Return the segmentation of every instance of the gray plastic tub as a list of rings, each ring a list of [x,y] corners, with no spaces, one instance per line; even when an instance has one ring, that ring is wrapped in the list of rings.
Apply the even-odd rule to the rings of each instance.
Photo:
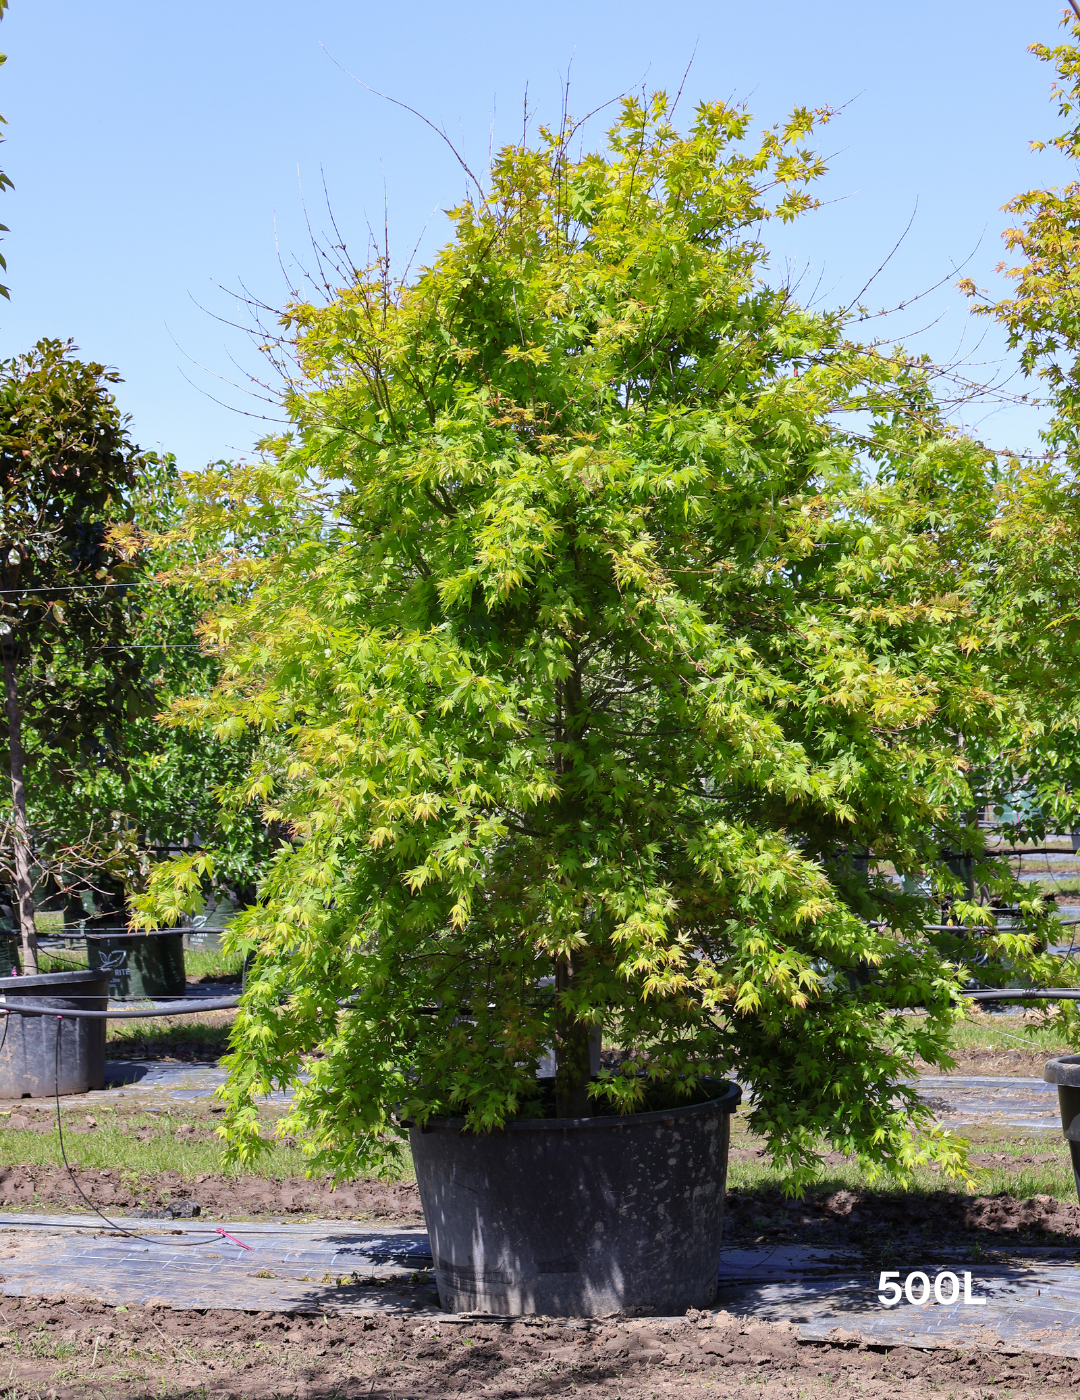
[[[695,1105],[633,1115],[520,1121],[493,1133],[467,1132],[461,1119],[435,1119],[409,1133],[442,1306],[451,1311],[478,1311],[502,1315],[599,1316],[617,1312],[676,1314],[709,1305],[715,1296],[720,1255],[731,1115],[741,1098],[739,1085],[722,1083],[717,1098]]]
[[[47,1013],[39,1015],[9,1014],[3,1017],[7,1027],[0,1059],[0,1099],[52,1096],[57,1088],[63,1096],[104,1088],[106,1020],[60,1020]],[[22,998],[63,1010],[106,1010],[108,1002],[109,974],[105,971],[78,971],[0,978],[0,1010]],[[57,1079],[57,1026],[60,1034],[59,1075]]]
[[[1080,1199],[1080,1055],[1068,1055],[1049,1060],[1044,1069],[1044,1080],[1057,1086],[1063,1134],[1069,1145],[1077,1192]]]

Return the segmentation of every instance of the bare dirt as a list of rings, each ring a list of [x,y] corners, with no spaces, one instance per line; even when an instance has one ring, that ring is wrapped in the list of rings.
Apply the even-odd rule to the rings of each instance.
[[[1042,1079],[1047,1059],[1076,1052],[1065,1046],[1050,1050],[1017,1046],[1005,1049],[1000,1047],[980,1047],[960,1048],[952,1051],[953,1067],[946,1069],[917,1060],[919,1074],[940,1075],[944,1073],[969,1076],[1010,1076]]]
[[[162,1208],[190,1201],[198,1204],[201,1214],[214,1219],[236,1219],[301,1215],[326,1219],[373,1220],[422,1227],[422,1217],[416,1183],[363,1180],[334,1187],[322,1181],[296,1177],[283,1179],[215,1174],[184,1176],[178,1171],[139,1174],[137,1180],[128,1180],[117,1171],[75,1168],[78,1183],[95,1206],[107,1212]],[[14,1166],[0,1169],[0,1208],[31,1210],[64,1208],[84,1211],[85,1205],[66,1170],[49,1166]]]
[[[836,1191],[830,1193],[808,1191],[803,1201],[787,1199],[778,1190],[728,1191],[725,1210],[724,1243],[799,1243],[856,1249],[865,1253],[886,1252],[917,1241],[923,1251],[939,1242],[946,1251],[954,1241],[966,1242],[983,1250],[1023,1241],[1080,1246],[1080,1205],[1041,1194],[1021,1200],[1007,1194],[969,1196],[956,1192],[900,1193]]]
[[[998,1386],[1008,1395],[1073,1395],[1080,1382],[1080,1362],[1051,1356],[1011,1355],[1000,1350],[935,1351],[867,1346],[839,1331],[829,1343],[801,1342],[791,1324],[744,1322],[723,1312],[689,1313],[685,1318],[613,1320],[568,1324],[541,1319],[511,1323],[451,1322],[437,1318],[173,1310],[157,1305],[119,1309],[76,1297],[61,1300],[5,1297],[0,1308],[0,1351],[6,1396],[125,1400],[176,1396],[366,1400],[493,1397],[612,1397],[621,1400],[656,1400],[660,1396],[744,1396],[749,1386],[758,1400],[822,1400],[842,1393],[890,1400],[943,1394],[980,1400]]]

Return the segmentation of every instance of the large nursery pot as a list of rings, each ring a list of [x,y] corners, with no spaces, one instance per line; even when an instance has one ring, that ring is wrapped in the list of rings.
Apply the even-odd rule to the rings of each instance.
[[[5,1099],[81,1093],[104,1088],[106,1020],[60,1019],[51,1014],[25,1015],[12,1012],[5,1016],[6,1030],[0,1055],[0,1097]],[[107,1010],[109,983],[107,972],[81,971],[0,978],[0,999],[8,1006],[24,998],[62,1010]],[[61,1042],[57,1059],[57,1025]]]
[[[87,933],[86,938],[89,967],[109,972],[111,979],[111,995],[117,998],[162,997],[182,997],[186,989],[186,977],[182,930],[162,930],[145,933]]]
[[[1063,1135],[1068,1141],[1078,1195],[1080,1199],[1080,1055],[1068,1055],[1049,1060],[1044,1069],[1044,1080],[1057,1086]]]
[[[410,1129],[412,1152],[442,1306],[450,1311],[587,1316],[624,1312],[675,1314],[710,1304],[715,1295],[720,1254],[731,1115],[742,1096],[738,1084],[722,1082],[718,1096],[706,1102],[632,1115],[517,1121],[491,1134],[466,1131],[462,1119],[436,1119]]]

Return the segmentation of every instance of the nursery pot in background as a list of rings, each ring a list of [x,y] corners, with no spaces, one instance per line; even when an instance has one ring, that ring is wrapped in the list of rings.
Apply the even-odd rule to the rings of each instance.
[[[186,978],[182,929],[132,934],[128,933],[86,934],[89,967],[109,973],[111,980],[111,995],[116,998],[126,998],[183,996],[186,989]]]
[[[1057,1086],[1059,1106],[1063,1134],[1068,1142],[1078,1195],[1080,1199],[1080,1055],[1070,1055],[1051,1059],[1044,1067],[1044,1080]]]
[[[55,1014],[29,1015],[10,1013],[4,1017],[6,1032],[0,1052],[0,1098],[42,1097],[99,1090],[104,1088],[106,1020],[58,1020]],[[90,970],[0,978],[0,997],[5,1006],[23,999],[43,1004],[56,1010],[107,1010],[109,981],[108,974]],[[57,1063],[57,1027],[59,1026],[59,1067]]]
[[[742,1095],[738,1084],[722,1082],[708,1102],[638,1114],[518,1121],[492,1133],[466,1132],[463,1119],[436,1119],[410,1129],[411,1146],[442,1306],[451,1311],[478,1311],[504,1315],[598,1316],[618,1312],[677,1314],[712,1303],[717,1286],[731,1117]]]
[[[19,974],[21,970],[20,954],[21,948],[21,935],[16,931],[0,930],[0,978]]]

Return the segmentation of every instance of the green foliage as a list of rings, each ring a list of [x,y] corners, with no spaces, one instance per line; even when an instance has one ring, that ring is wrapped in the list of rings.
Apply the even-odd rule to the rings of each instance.
[[[244,583],[203,632],[224,659],[214,692],[177,710],[178,720],[261,737],[247,776],[232,794],[292,832],[233,939],[257,956],[235,1032],[229,1091],[232,1154],[243,1161],[259,1150],[255,1099],[277,1081],[296,1084],[294,1118],[320,1167],[348,1174],[377,1161],[404,1118],[454,1112],[481,1131],[541,1110],[534,1077],[546,1048],[556,1047],[561,1101],[630,1112],[658,1082],[689,1095],[706,1075],[736,1073],[754,1096],[751,1120],[792,1188],[813,1179],[824,1142],[858,1155],[866,1171],[902,1177],[928,1160],[963,1175],[963,1154],[904,1083],[917,1058],[942,1059],[969,955],[1046,975],[1036,949],[1046,910],[981,849],[970,751],[995,752],[1024,721],[1026,672],[1004,668],[981,630],[985,564],[1002,489],[994,459],[941,422],[922,364],[869,352],[846,337],[842,314],[809,311],[769,278],[758,228],[808,210],[822,161],[804,145],[822,114],[802,111],[754,144],[745,111],[704,103],[684,136],[662,96],[625,103],[604,149],[572,160],[570,127],[498,154],[488,195],[452,211],[454,238],[413,282],[394,284],[383,262],[357,275],[326,306],[293,305],[285,320],[300,366],[287,398],[295,432],[267,445],[267,461],[194,483],[187,535],[203,552],[194,576]],[[963,918],[992,925],[944,859],[971,850],[979,886],[1020,903],[1022,925],[945,940],[923,930],[934,909],[895,878],[929,876]],[[215,860],[210,852],[156,869],[138,911],[148,924],[188,908]],[[626,1058],[586,1086],[588,1035],[597,1028]]]
[[[217,661],[202,650],[195,629],[204,601],[193,589],[155,576],[177,561],[167,545],[147,548],[150,535],[166,538],[179,517],[174,461],[137,451],[111,390],[120,377],[103,366],[78,360],[70,343],[43,341],[28,354],[0,364],[0,635],[16,658],[30,821],[40,896],[85,890],[100,907],[123,909],[124,891],[139,888],[154,857],[211,838],[218,849],[218,883],[249,898],[271,847],[256,812],[230,813],[217,799],[218,790],[236,781],[249,762],[251,743],[214,744],[207,733],[161,726],[155,714],[179,695],[210,691],[217,677]]]
[[[960,284],[974,300],[976,313],[994,316],[1005,328],[1025,372],[1043,380],[1052,414],[1044,436],[1048,450],[1045,462],[1011,462],[992,543],[997,579],[984,575],[983,586],[998,599],[984,608],[984,639],[1001,663],[1024,669],[1029,704],[997,766],[999,808],[1011,799],[1020,809],[1008,827],[1017,836],[1039,840],[1052,832],[1080,828],[1080,699],[1074,682],[1080,660],[1080,549],[1080,491],[1076,472],[1080,456],[1080,329],[1078,287],[1080,268],[1080,183],[1073,181],[1062,189],[1032,190],[1016,197],[1006,208],[1021,221],[1004,233],[1006,247],[1022,261],[1006,270],[1013,294],[997,302],[968,280]],[[1032,45],[1032,51],[1057,71],[1053,92],[1068,129],[1047,143],[1033,142],[1036,151],[1048,145],[1074,161],[1080,153],[1080,48],[1072,41],[1055,46]],[[1073,40],[1080,35],[1080,20],[1066,19]]]
[[[146,456],[122,511],[115,513],[108,530],[114,548],[131,563],[136,578],[122,643],[138,672],[140,703],[130,704],[120,723],[105,734],[96,730],[93,743],[77,751],[67,744],[51,745],[41,724],[30,735],[30,761],[37,764],[31,814],[40,853],[55,852],[61,886],[91,891],[100,907],[112,893],[123,920],[123,893],[141,889],[152,862],[181,847],[211,840],[217,852],[216,885],[242,900],[251,896],[271,850],[268,832],[252,810],[230,811],[218,797],[245,772],[253,745],[244,737],[232,743],[214,743],[208,731],[162,724],[160,714],[181,698],[209,693],[218,677],[218,661],[198,643],[197,624],[206,600],[198,591],[170,580],[178,555],[166,542],[179,517],[182,489],[173,458]],[[85,652],[74,651],[68,662],[83,667]]]
[[[77,361],[70,343],[43,340],[28,354],[0,363],[0,579],[5,643],[39,666],[31,678],[23,672],[22,696],[29,716],[48,694],[50,738],[60,745],[77,745],[123,714],[138,664],[122,645],[130,624],[128,594],[135,570],[110,549],[105,538],[112,519],[121,518],[142,462],[109,388],[119,377],[99,364]],[[71,672],[68,659],[76,652],[82,664]]]
[[[138,656],[130,649],[132,567],[106,541],[110,522],[122,514],[142,461],[109,388],[119,376],[100,365],[76,360],[71,344],[43,339],[31,352],[0,364],[0,633],[7,691],[8,753],[13,792],[8,875],[17,893],[25,948],[33,966],[33,902],[23,778],[28,738],[35,750],[25,773],[32,787],[57,781],[74,753],[96,758],[116,749],[120,728],[144,701]]]

